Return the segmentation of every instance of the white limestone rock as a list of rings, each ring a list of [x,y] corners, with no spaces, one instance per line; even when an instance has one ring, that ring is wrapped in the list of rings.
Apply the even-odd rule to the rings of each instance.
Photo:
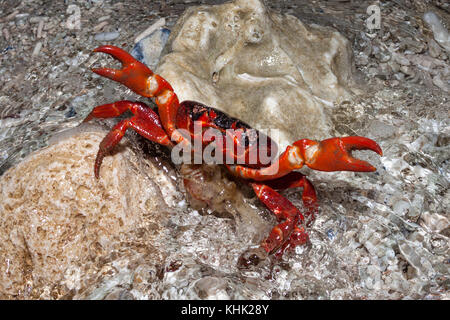
[[[220,5],[189,7],[172,30],[169,40],[163,52],[163,56],[156,71],[171,83],[180,100],[194,100],[219,109],[248,123],[258,129],[278,129],[281,151],[288,144],[302,138],[322,139],[330,136],[330,127],[325,109],[329,108],[337,99],[346,99],[357,90],[354,84],[352,68],[352,53],[348,40],[334,29],[315,25],[306,25],[293,16],[275,13],[268,9],[258,0],[247,1],[237,0]]]

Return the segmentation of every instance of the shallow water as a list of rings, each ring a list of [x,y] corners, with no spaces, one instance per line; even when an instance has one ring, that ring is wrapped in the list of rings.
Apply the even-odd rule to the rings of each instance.
[[[322,1],[315,4],[284,1],[270,4],[277,10],[295,15],[305,22],[334,26],[352,42],[357,68],[367,82],[368,92],[354,100],[337,103],[330,111],[336,135],[362,135],[376,140],[382,146],[384,157],[362,152],[354,153],[377,166],[377,173],[323,173],[304,170],[316,187],[320,200],[320,212],[310,231],[311,244],[298,248],[281,263],[268,261],[257,269],[244,271],[236,267],[239,254],[258,241],[236,220],[201,213],[190,206],[180,189],[168,205],[169,219],[154,246],[164,254],[160,262],[148,261],[132,250],[104,262],[96,282],[69,294],[72,298],[195,299],[215,298],[229,299],[448,299],[449,273],[449,136],[449,93],[434,83],[437,75],[449,81],[449,56],[443,49],[430,61],[427,47],[432,35],[421,19],[424,12],[433,9],[448,21],[448,9],[437,0],[426,7],[419,1],[399,1],[381,6],[383,28],[373,40],[367,37],[365,28],[366,10],[364,2],[338,2]],[[169,29],[188,4],[153,1],[142,8],[139,0],[124,4],[108,1],[95,1],[80,5],[81,29],[70,30],[66,25],[70,15],[65,4],[48,1],[33,1],[25,3],[0,3],[1,92],[0,97],[0,174],[30,153],[48,144],[49,137],[66,129],[76,127],[95,105],[125,99],[138,99],[132,92],[90,73],[89,67],[111,65],[114,61],[104,55],[92,55],[91,50],[103,43],[93,39],[96,33],[118,31],[121,35],[111,43],[131,50],[135,36],[159,18],[166,17]],[[36,295],[2,296],[10,298],[60,298],[72,288],[71,283],[82,283],[83,275],[69,269],[60,284],[63,294],[48,295],[49,283],[34,291]],[[268,228],[274,223],[263,207],[246,197],[246,203],[260,213]],[[391,53],[388,47],[409,58],[409,64],[398,57],[395,64],[384,62]],[[297,189],[286,193],[291,201],[301,207]],[[47,16],[39,38],[38,16]],[[109,23],[100,30],[94,31],[103,18]],[[43,45],[38,54],[31,55],[40,41]],[[168,166],[167,175],[177,174]],[[195,3],[214,3],[220,1],[196,1]],[[4,18],[18,10],[14,17]]]

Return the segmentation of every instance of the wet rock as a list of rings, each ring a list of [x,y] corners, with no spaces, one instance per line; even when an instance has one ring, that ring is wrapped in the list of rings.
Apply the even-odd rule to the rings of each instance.
[[[375,58],[381,63],[385,63],[389,61],[391,58],[391,54],[390,56],[389,52],[380,50],[375,54]]]
[[[448,80],[446,81],[443,79],[442,78],[441,73],[440,73],[433,77],[433,84],[434,84],[441,89],[446,92],[450,92],[450,84]]]
[[[422,213],[421,217],[422,223],[425,227],[434,232],[441,232],[446,229],[450,227],[450,222],[448,218],[446,216],[432,212],[427,211]]]
[[[199,298],[209,300],[226,300],[230,299],[230,298],[226,291],[227,285],[225,279],[208,276],[196,281],[194,287],[196,292]]]
[[[375,138],[377,138],[381,140],[385,139],[391,136],[396,133],[396,128],[393,126],[389,124],[382,122],[378,120],[373,120],[370,124],[368,129],[369,135]]]
[[[404,65],[403,64],[400,68],[400,71],[406,75],[413,77],[415,74],[414,68],[410,66]]]
[[[66,117],[69,118],[73,117],[77,114],[74,108],[72,106],[65,114]]]
[[[404,48],[405,52],[412,53],[421,53],[425,50],[426,46],[426,44],[418,41],[409,37],[403,39],[401,43],[399,44],[399,48]]]
[[[439,57],[441,53],[441,49],[440,47],[435,40],[430,38],[428,41],[428,43],[429,53],[431,57],[435,58]]]
[[[395,52],[392,54],[394,61],[395,61],[402,66],[408,66],[410,65],[410,61],[402,54]]]
[[[161,53],[169,37],[170,30],[165,28],[159,28],[152,33],[138,41],[132,50],[131,55],[140,61],[144,63],[152,69],[156,67],[159,61]]]
[[[450,53],[450,35],[447,29],[444,25],[439,17],[433,12],[430,11],[425,13],[423,17],[424,21],[428,24],[431,29],[433,33],[434,38],[439,44],[442,47],[449,53]]]
[[[173,29],[157,72],[170,82],[181,100],[195,100],[220,109],[235,117],[239,118],[258,129],[278,129],[280,134],[279,141],[283,150],[286,145],[304,137],[320,139],[329,136],[330,127],[324,110],[338,99],[350,97],[353,91],[357,91],[352,72],[352,54],[348,40],[335,30],[317,25],[306,25],[293,16],[275,13],[268,9],[258,0],[246,1],[236,0],[222,5],[190,7],[177,22]]]
[[[380,63],[378,67],[378,77],[380,77],[384,79],[386,79],[387,75],[389,75],[390,74],[392,70],[388,64],[386,63]]]
[[[388,64],[391,68],[393,72],[398,72],[400,69],[400,65],[394,61],[390,60],[388,63]]]
[[[147,173],[143,174],[131,149],[125,148],[106,158],[102,167],[100,180],[96,180],[93,175],[93,164],[99,143],[106,133],[91,128],[84,132],[75,132],[50,146],[32,154],[19,164],[6,172],[0,179],[0,229],[0,255],[2,259],[0,266],[0,298],[60,298],[66,295],[76,296],[87,295],[94,289],[89,286],[120,274],[131,277],[132,271],[127,268],[127,264],[144,254],[153,258],[155,262],[159,261],[159,254],[154,241],[167,216],[161,208],[167,208],[160,190]],[[128,261],[119,268],[117,261],[121,257]],[[105,289],[101,292],[105,296],[110,292]]]
[[[355,58],[355,63],[356,65],[360,65],[364,66],[368,64],[369,60],[367,55],[363,52],[360,52]]]
[[[425,55],[418,55],[410,54],[412,55],[408,55],[408,58],[411,63],[418,66],[421,69],[428,72],[433,72],[433,69],[440,68],[444,68],[449,66],[443,61],[439,59],[433,58],[429,56]]]

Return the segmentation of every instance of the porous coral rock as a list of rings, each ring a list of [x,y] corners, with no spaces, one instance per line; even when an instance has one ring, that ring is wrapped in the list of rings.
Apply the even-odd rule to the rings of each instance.
[[[168,43],[163,51],[164,55],[156,71],[171,83],[180,100],[194,100],[219,109],[248,123],[258,129],[278,129],[279,138],[270,135],[280,143],[282,151],[289,144],[301,138],[309,138],[322,139],[330,135],[330,128],[325,111],[326,106],[331,106],[335,100],[348,98],[355,90],[352,69],[352,53],[348,40],[334,29],[315,25],[306,25],[293,16],[275,13],[270,10],[259,0],[244,1],[237,0],[220,5],[189,7],[173,28]]]
[[[88,295],[89,287],[101,282],[104,277],[118,277],[124,281],[132,280],[131,273],[125,271],[128,265],[144,256],[155,264],[162,259],[153,241],[158,235],[168,215],[162,208],[169,208],[162,198],[170,202],[170,196],[166,191],[165,198],[159,187],[154,182],[155,177],[152,173],[152,164],[137,156],[127,143],[111,156],[105,158],[99,180],[94,178],[93,167],[99,143],[106,133],[88,129],[62,138],[58,142],[32,154],[16,166],[7,171],[0,179],[0,278],[0,298],[59,298]],[[108,289],[92,292],[98,298],[108,294]],[[121,260],[127,262],[119,266]]]
[[[146,156],[141,144],[134,137],[131,142],[125,138],[110,156],[106,156],[101,167],[99,180],[95,179],[93,169],[98,147],[106,132],[99,127],[85,125],[65,132],[55,138],[49,147],[37,151],[9,170],[0,179],[0,298],[66,298],[111,299],[131,295],[136,298],[148,298],[158,290],[141,289],[143,282],[156,288],[161,280],[155,277],[142,276],[140,270],[157,270],[170,252],[168,243],[178,234],[174,231],[177,225],[196,225],[196,215],[185,211],[186,205],[181,176],[174,172],[174,167],[167,167],[153,155]],[[239,252],[245,250],[249,243],[258,243],[271,228],[260,214],[260,209],[248,203],[236,189],[236,185],[230,181],[220,178],[220,170],[216,170],[219,174],[204,181],[200,178],[195,185],[194,196],[213,197],[206,214],[213,213],[232,216],[240,242],[236,240]],[[191,177],[185,166],[180,170],[186,182]],[[208,167],[196,170],[197,176],[206,174]],[[213,223],[219,223],[221,230],[228,219],[219,219]],[[228,258],[229,268],[234,268],[235,262]],[[188,241],[184,235],[180,242]],[[225,244],[217,241],[221,248]],[[209,188],[209,194],[202,188]],[[234,251],[232,258],[238,257]]]

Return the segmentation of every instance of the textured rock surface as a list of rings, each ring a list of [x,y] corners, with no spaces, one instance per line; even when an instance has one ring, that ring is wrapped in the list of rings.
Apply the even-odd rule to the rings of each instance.
[[[106,158],[98,181],[92,176],[93,163],[103,132],[88,131],[76,134],[31,155],[17,166],[6,172],[0,179],[0,231],[0,255],[2,260],[0,264],[0,297],[35,298],[56,298],[78,296],[102,297],[101,289],[93,294],[92,289],[104,279],[113,277],[141,259],[155,265],[162,259],[153,241],[161,231],[161,226],[167,219],[167,204],[163,203],[161,191],[137,163],[135,154],[128,147],[110,157]],[[133,278],[129,276],[121,280],[124,286],[130,285]]]
[[[168,284],[161,279],[165,272],[178,270],[179,260],[170,258],[170,254],[179,253],[169,244],[174,241],[177,246],[189,239],[176,227],[185,228],[201,217],[196,210],[188,209],[183,190],[182,180],[171,166],[163,166],[164,160],[158,161],[158,156],[147,157],[141,150],[143,146],[135,139],[122,141],[112,156],[106,157],[101,168],[100,180],[95,180],[93,173],[94,161],[100,141],[107,134],[99,126],[83,125],[79,128],[63,132],[55,138],[53,144],[32,154],[16,166],[8,170],[0,179],[0,298],[41,298],[45,299],[54,298],[123,299],[128,297],[141,298],[161,297],[158,293],[173,280],[169,277]],[[185,178],[192,181],[189,186],[194,194],[203,193],[201,201],[190,198],[206,216],[213,213],[226,219],[215,221],[221,229],[224,223],[235,229],[230,231],[240,240],[229,241],[236,247],[221,257],[227,262],[220,262],[222,268],[234,269],[239,252],[247,249],[250,244],[259,242],[270,231],[270,226],[260,215],[260,210],[248,202],[237,189],[237,184],[221,176],[221,170],[213,167],[195,167],[183,166],[182,171]],[[228,244],[216,241],[217,250],[226,250]],[[205,248],[193,240],[189,245],[195,250]]]
[[[239,118],[258,129],[280,129],[279,143],[282,147],[301,138],[324,138],[328,136],[330,128],[324,109],[325,105],[331,105],[336,99],[349,97],[353,83],[352,68],[352,54],[349,42],[336,30],[316,25],[306,25],[293,16],[279,14],[267,9],[259,0],[238,0],[221,5],[189,7],[174,27],[165,50],[167,54],[162,59],[157,71],[170,82],[181,100],[194,100],[220,109],[235,117]]]

